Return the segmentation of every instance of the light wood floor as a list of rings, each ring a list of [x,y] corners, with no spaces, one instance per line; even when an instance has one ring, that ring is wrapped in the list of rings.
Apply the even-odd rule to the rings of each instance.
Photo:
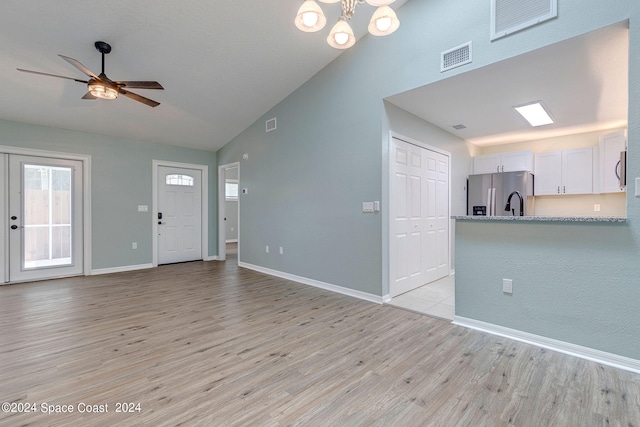
[[[0,425],[23,426],[289,426],[640,426],[640,376],[635,374],[455,326],[445,321],[387,306],[381,306],[239,268],[234,263],[195,262],[136,272],[56,280],[0,287],[0,401],[38,404],[37,412],[18,415],[0,412]],[[74,413],[49,415],[41,413],[42,405],[74,405]],[[108,405],[108,413],[78,413],[79,404]],[[115,413],[117,402],[140,403],[140,412]]]

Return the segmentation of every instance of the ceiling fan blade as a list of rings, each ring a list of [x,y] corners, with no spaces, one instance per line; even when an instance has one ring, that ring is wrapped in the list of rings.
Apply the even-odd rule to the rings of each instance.
[[[163,86],[159,83],[155,81],[119,81],[114,83],[119,86],[123,86],[127,88],[153,89],[164,90]]]
[[[118,92],[123,95],[137,101],[145,104],[151,107],[155,107],[159,105],[160,105],[160,103],[139,95],[125,90],[119,87],[117,88]]]
[[[23,69],[17,68],[18,71],[35,74],[53,77],[68,79],[87,84],[89,82],[87,81],[78,79],[71,77],[63,76],[52,74],[41,72]]]
[[[89,92],[88,92],[80,99],[91,100],[96,100],[97,98]]]
[[[81,71],[85,74],[89,76],[98,80],[100,80],[101,79],[90,70],[78,61],[75,59],[68,57],[59,54],[59,56]]]

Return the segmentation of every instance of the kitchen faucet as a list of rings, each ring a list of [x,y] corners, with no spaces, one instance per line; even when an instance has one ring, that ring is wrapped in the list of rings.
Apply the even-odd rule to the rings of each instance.
[[[505,211],[509,212],[510,210],[515,217],[515,209],[511,209],[511,200],[512,196],[517,195],[519,199],[520,203],[520,207],[519,216],[524,216],[524,200],[520,192],[518,191],[513,191],[508,197],[507,199],[507,203],[505,207]]]

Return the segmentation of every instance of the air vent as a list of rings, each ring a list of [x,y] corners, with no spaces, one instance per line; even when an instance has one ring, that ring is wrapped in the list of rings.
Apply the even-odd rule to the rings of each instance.
[[[491,30],[490,39],[494,40],[553,18],[557,17],[557,0],[491,0]]]
[[[472,62],[472,42],[468,42],[464,44],[443,52],[441,54],[441,72],[447,71],[449,70]]]
[[[468,128],[463,124],[459,124],[451,126],[456,130],[460,130]]]
[[[268,120],[265,123],[265,128],[266,132],[270,132],[277,129],[277,119],[275,118],[273,118]]]

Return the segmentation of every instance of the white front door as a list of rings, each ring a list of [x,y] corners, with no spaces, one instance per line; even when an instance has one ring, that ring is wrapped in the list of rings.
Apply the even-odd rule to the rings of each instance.
[[[8,273],[4,272],[5,281],[15,282],[83,274],[83,205],[82,176],[83,166],[81,161],[30,156],[8,155],[8,171],[2,171],[9,180],[5,188],[8,193],[8,206],[4,211],[4,223],[9,225],[3,235],[9,235],[4,247],[8,252]]]
[[[164,264],[197,260],[203,259],[201,244],[202,218],[202,174],[200,170],[163,166],[158,166],[158,264]]]
[[[393,138],[391,156],[390,213],[391,222],[390,255],[390,295],[394,297],[447,275],[449,268],[449,215],[448,156]]]

